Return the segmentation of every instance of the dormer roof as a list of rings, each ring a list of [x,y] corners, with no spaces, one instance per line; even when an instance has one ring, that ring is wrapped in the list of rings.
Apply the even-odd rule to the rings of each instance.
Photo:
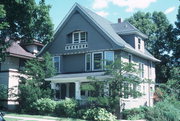
[[[148,37],[148,36],[144,34],[131,24],[127,21],[119,23],[111,24],[115,32],[120,35],[125,35],[134,34],[138,35],[144,39],[147,39]]]

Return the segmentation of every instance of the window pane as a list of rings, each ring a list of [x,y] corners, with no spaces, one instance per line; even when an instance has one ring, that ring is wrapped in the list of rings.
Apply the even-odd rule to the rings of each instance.
[[[58,57],[54,57],[54,66],[57,72],[60,72],[60,58]]]
[[[74,43],[79,43],[79,33],[74,33]]]
[[[94,67],[95,71],[97,69],[102,69],[102,63],[101,65],[102,57],[102,53],[96,53],[98,54],[94,54]]]
[[[91,69],[91,54],[86,54],[86,71],[90,71]]]
[[[105,53],[105,57],[106,65],[109,65],[113,63],[114,59],[114,52],[112,51],[106,51]]]
[[[81,42],[86,42],[86,32],[81,32],[81,37],[80,35],[81,38]]]

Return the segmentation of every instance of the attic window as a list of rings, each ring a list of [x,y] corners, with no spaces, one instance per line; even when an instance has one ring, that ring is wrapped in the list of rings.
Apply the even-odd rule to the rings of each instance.
[[[81,31],[76,31],[78,32],[73,32],[72,35],[72,42],[73,44],[77,43],[81,43],[86,42],[87,38],[86,36],[88,36],[86,34],[88,33]]]

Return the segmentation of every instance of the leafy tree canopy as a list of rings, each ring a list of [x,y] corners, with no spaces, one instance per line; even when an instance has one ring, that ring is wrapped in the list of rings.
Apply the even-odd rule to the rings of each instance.
[[[40,0],[39,4],[36,4],[35,0],[3,0],[0,4],[3,4],[6,11],[6,19],[9,24],[10,27],[7,32],[8,32],[8,36],[16,40],[23,40],[27,42],[31,42],[34,38],[35,39],[44,43],[44,44],[50,41],[51,41],[53,33],[53,25],[50,18],[49,14],[50,6],[45,4],[45,2],[44,0]]]
[[[148,35],[148,40],[145,40],[145,44],[147,49],[157,58],[161,60],[161,62],[156,65],[156,71],[157,79],[156,77],[157,82],[166,82],[168,79],[170,75],[170,70],[172,62],[171,59],[171,52],[173,51],[173,47],[171,45],[175,40],[176,42],[176,38],[173,32],[173,27],[169,22],[166,16],[163,12],[156,12],[156,11],[151,14],[151,13],[138,12],[136,13],[131,17],[125,20],[127,20],[128,21],[136,27],[142,32]]]

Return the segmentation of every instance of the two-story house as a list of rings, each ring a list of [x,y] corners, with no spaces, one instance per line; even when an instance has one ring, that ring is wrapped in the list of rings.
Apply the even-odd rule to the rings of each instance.
[[[125,62],[132,62],[138,64],[140,70],[143,70],[139,76],[143,79],[150,79],[155,82],[155,67],[154,63],[160,61],[153,57],[145,48],[144,44],[147,36],[141,32],[131,24],[127,22],[121,22],[119,18],[118,23],[113,23],[98,15],[87,8],[83,7],[76,3],[69,12],[60,24],[56,30],[54,37],[54,41],[46,45],[42,50],[39,55],[40,56],[46,52],[52,53],[53,57],[54,65],[59,75],[54,76],[45,80],[52,82],[52,89],[56,89],[56,99],[63,99],[67,97],[81,100],[88,96],[88,92],[82,92],[80,88],[81,84],[91,81],[86,77],[93,76],[100,79],[105,79],[104,70],[103,65],[101,60],[114,61],[116,56]],[[153,105],[152,95],[151,93],[154,89],[154,84],[149,84],[145,83],[140,86],[140,90],[144,95],[136,100],[134,101],[137,103],[132,105],[127,103],[126,108],[137,107],[141,105],[146,105],[150,106]],[[105,62],[104,65],[109,64]]]
[[[18,104],[17,97],[18,99],[18,97],[14,95],[18,94],[19,77],[21,73],[20,72],[24,66],[26,61],[33,58],[36,58],[36,56],[35,56],[40,50],[43,46],[43,44],[35,40],[31,43],[26,44],[21,41],[14,41],[9,39],[6,41],[10,41],[11,45],[7,48],[7,52],[8,54],[6,58],[5,57],[5,61],[0,63],[0,84],[1,84],[7,87],[9,91],[8,94],[8,98],[6,99],[0,100],[0,103],[5,105],[2,105],[10,110],[14,110]]]

